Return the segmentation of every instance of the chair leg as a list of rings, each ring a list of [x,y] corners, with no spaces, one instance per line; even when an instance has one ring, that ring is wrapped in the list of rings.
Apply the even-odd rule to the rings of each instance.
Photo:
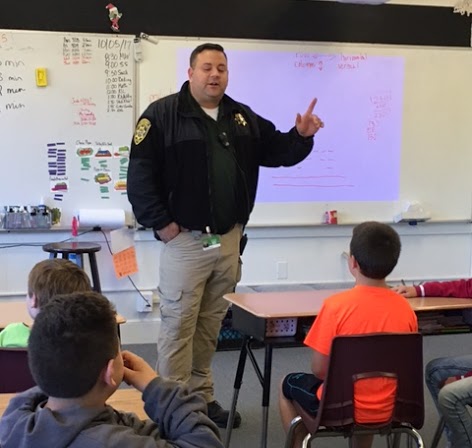
[[[432,441],[431,448],[437,448],[443,432],[445,427],[445,421],[443,417],[441,417],[439,421]]]
[[[400,447],[401,435],[400,433],[394,433],[393,436],[393,448],[398,448]]]
[[[414,428],[408,427],[404,427],[397,432],[395,432],[395,436],[400,436],[400,433],[405,433],[408,439],[407,441],[408,443],[408,447],[411,447],[411,444],[413,440],[415,441],[416,445],[417,448],[424,448],[424,443],[421,436]],[[400,439],[399,437],[398,440]]]
[[[293,441],[296,428],[301,424],[302,420],[302,419],[299,415],[292,420],[286,437],[285,448],[292,448]]]
[[[417,448],[424,448],[424,443],[421,436],[415,429],[411,428],[410,437],[408,438],[413,439],[411,438],[415,439],[417,446]]]
[[[312,445],[311,444],[312,437],[310,433],[309,432],[304,439],[302,444],[302,448],[308,448]]]

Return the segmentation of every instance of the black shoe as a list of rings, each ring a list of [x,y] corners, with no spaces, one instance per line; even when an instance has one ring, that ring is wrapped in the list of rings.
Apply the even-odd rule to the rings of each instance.
[[[226,428],[229,416],[229,411],[223,409],[219,403],[216,400],[211,402],[207,403],[208,409],[208,415],[211,420],[220,428]],[[236,410],[234,418],[233,428],[238,428],[241,424],[241,415]]]

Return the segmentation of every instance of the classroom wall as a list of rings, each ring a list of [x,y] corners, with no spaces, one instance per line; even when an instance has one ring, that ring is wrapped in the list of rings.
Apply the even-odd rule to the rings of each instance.
[[[322,284],[327,287],[349,286],[351,279],[342,253],[347,251],[352,230],[352,225],[332,226],[266,227],[248,227],[249,243],[243,258],[243,275],[240,287],[255,285],[279,285]],[[413,227],[405,224],[394,226],[402,237],[403,248],[400,262],[391,276],[392,283],[403,279],[409,282],[428,279],[450,279],[471,276],[472,248],[472,228],[469,222],[423,223]],[[70,230],[57,230],[39,233],[27,232],[0,232],[0,288],[0,300],[23,300],[26,293],[26,282],[28,273],[34,263],[47,257],[40,246],[48,242],[60,241],[70,237]],[[103,246],[98,258],[103,291],[116,304],[118,311],[129,320],[122,330],[124,343],[143,343],[156,341],[159,322],[159,315],[156,304],[154,312],[145,314],[136,312],[137,293],[128,279],[117,280],[114,275],[105,238],[109,238],[109,233],[93,232],[80,237],[85,241],[100,242]],[[154,290],[158,282],[159,253],[162,245],[154,239],[150,231],[137,231],[135,239],[140,272],[132,277],[138,288],[147,292]],[[455,1],[437,1],[419,2],[396,0],[388,3],[403,5],[412,4],[428,4],[432,6],[451,6]],[[0,28],[5,27],[4,18],[9,18],[12,8],[2,11]],[[287,278],[279,278],[280,263],[286,263]],[[79,13],[76,17],[77,24],[86,22]],[[11,17],[10,23],[18,24],[18,17]],[[71,31],[85,31],[80,25],[78,29],[67,29]],[[468,126],[469,117],[464,117],[464,126]],[[435,8],[427,8],[429,17],[433,15],[430,10]],[[452,20],[460,20],[451,12]],[[425,26],[418,21],[418,29]],[[43,12],[51,9],[43,7]],[[89,32],[98,32],[96,28]]]

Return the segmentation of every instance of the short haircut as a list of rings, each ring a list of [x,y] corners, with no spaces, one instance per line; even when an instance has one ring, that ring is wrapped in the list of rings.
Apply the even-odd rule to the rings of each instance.
[[[110,360],[117,356],[119,347],[115,309],[105,296],[95,292],[78,292],[71,294],[53,297],[38,314],[32,327],[28,347],[29,366],[33,377],[38,386],[49,396],[57,398],[73,398],[82,397],[94,387],[102,370]]]
[[[221,45],[212,43],[205,43],[196,47],[192,52],[190,56],[190,67],[194,68],[195,61],[198,55],[204,51],[208,50],[212,51],[216,51],[220,52],[224,55],[226,60],[227,60],[227,56],[225,52],[223,47]]]
[[[356,260],[359,265],[361,272],[365,277],[373,279],[383,279],[387,277],[395,267],[398,261],[401,249],[400,237],[394,229],[388,225],[379,222],[369,221],[355,226],[353,230],[353,234],[350,245],[350,253]]]
[[[34,294],[38,301],[37,305],[40,310],[53,296],[60,294],[67,294],[79,291],[89,291],[92,289],[90,280],[84,270],[71,261],[63,259],[50,259],[39,262],[35,265],[30,272],[28,278],[28,294],[30,297]]]

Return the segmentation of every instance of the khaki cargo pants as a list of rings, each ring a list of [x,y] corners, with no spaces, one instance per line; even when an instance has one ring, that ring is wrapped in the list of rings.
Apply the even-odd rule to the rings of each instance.
[[[222,296],[233,291],[240,278],[239,245],[242,233],[242,226],[238,225],[229,232],[221,236],[221,247],[204,251],[201,237],[190,231],[183,231],[162,249],[160,261],[160,276],[159,287],[161,322],[157,348],[158,352],[157,365],[157,373],[163,377],[185,382],[194,390],[202,393],[207,402],[214,401],[214,394],[211,364],[216,348],[219,332],[229,304]]]

